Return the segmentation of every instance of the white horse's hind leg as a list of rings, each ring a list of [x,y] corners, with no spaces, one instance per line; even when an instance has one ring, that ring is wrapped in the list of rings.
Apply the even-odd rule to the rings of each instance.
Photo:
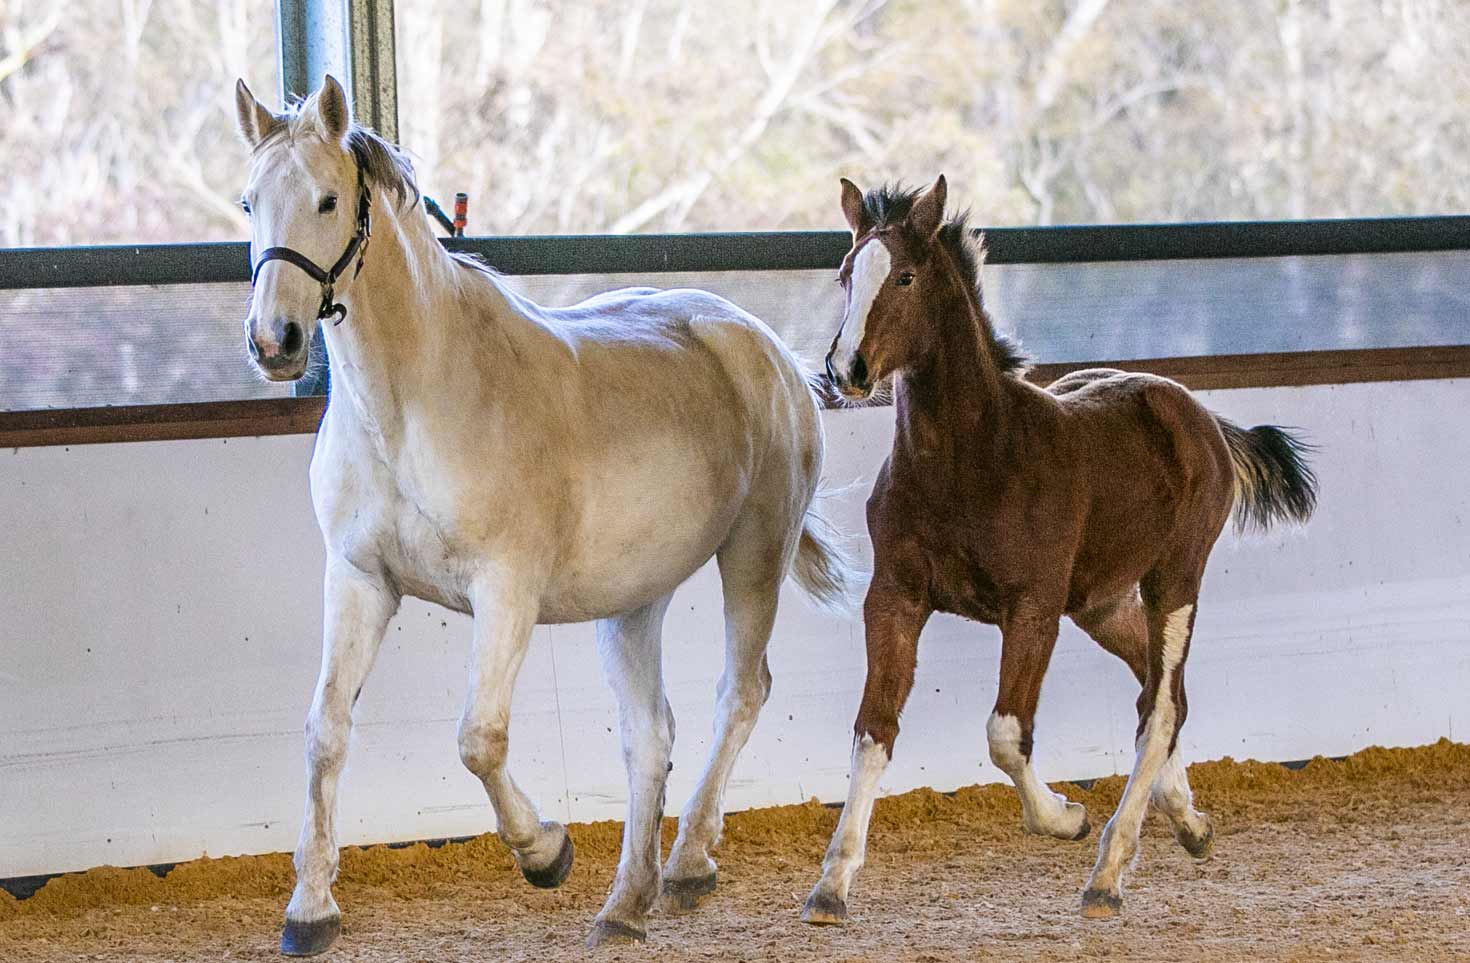
[[[346,562],[332,559],[325,570],[323,663],[306,724],[308,794],[302,831],[294,859],[297,881],[286,911],[286,921],[281,940],[281,952],[293,956],[313,955],[328,949],[340,930],[340,914],[330,889],[338,871],[339,854],[334,825],[337,787],[347,752],[353,706],[372,665],[386,627],[398,607],[399,597]]]
[[[660,833],[670,756],[674,737],[674,719],[664,691],[661,663],[661,628],[669,597],[615,619],[597,622],[598,649],[604,669],[618,702],[621,740],[628,780],[629,800],[619,863],[612,890],[596,920],[588,941],[590,947],[614,941],[643,940],[646,936],[646,916],[658,896],[660,877]]]
[[[536,616],[535,604],[522,594],[507,590],[479,588],[473,595],[474,638],[470,685],[459,728],[459,751],[464,765],[483,782],[497,817],[497,833],[511,850],[526,879],[538,888],[553,888],[562,884],[572,865],[573,847],[565,828],[556,822],[541,822],[534,806],[513,781],[506,768],[510,711],[515,683],[529,643]]]
[[[739,525],[718,555],[723,590],[726,627],[725,667],[718,684],[713,746],[697,788],[682,813],[678,833],[662,876],[666,908],[675,911],[689,911],[716,887],[716,864],[709,854],[721,834],[723,810],[723,795],[733,766],[750,735],[772,686],[766,656],[789,552],[783,550],[782,537],[795,538],[796,532],[771,537],[762,533],[762,524],[746,522]]]
[[[1118,914],[1122,904],[1121,881],[1124,871],[1137,852],[1140,833],[1150,794],[1169,759],[1178,728],[1178,693],[1182,691],[1179,677],[1188,649],[1193,623],[1194,606],[1191,602],[1159,616],[1150,615],[1150,674],[1140,701],[1140,727],[1136,745],[1136,762],[1117,809],[1101,836],[1099,856],[1083,896],[1082,915],[1092,918],[1107,918]]]

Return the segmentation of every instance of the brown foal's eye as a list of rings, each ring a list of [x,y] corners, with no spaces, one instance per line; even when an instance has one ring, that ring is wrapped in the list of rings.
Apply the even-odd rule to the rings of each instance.
[[[319,213],[328,213],[336,210],[337,204],[337,195],[327,195],[321,201],[319,205]]]
[[[914,281],[914,273],[905,271],[901,273],[897,278],[895,282],[896,286],[908,286]]]

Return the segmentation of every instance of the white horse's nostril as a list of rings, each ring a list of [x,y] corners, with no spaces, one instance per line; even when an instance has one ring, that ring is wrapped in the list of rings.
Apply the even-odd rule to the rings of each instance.
[[[289,357],[297,354],[304,345],[304,338],[301,325],[294,321],[290,321],[285,324],[280,343],[280,352]]]

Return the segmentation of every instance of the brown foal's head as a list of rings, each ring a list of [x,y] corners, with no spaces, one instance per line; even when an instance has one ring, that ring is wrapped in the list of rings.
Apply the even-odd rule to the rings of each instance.
[[[932,268],[934,243],[943,224],[947,184],[941,174],[931,188],[924,193],[890,190],[864,193],[846,178],[842,179],[842,207],[853,234],[853,245],[842,264],[839,279],[847,294],[844,316],[826,360],[827,373],[836,387],[846,398],[867,399],[877,382],[918,362],[927,352],[932,331],[926,307],[935,285],[945,283]]]

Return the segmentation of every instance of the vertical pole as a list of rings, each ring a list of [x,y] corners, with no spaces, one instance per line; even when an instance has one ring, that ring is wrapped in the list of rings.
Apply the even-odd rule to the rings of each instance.
[[[353,105],[358,121],[392,142],[398,142],[398,129],[394,19],[394,0],[347,0]]]
[[[318,88],[328,72],[340,80],[351,100],[356,120],[393,142],[397,140],[396,68],[393,23],[393,0],[276,0],[277,31],[281,70],[281,102],[305,97]],[[294,396],[326,394],[328,387],[328,371],[323,363],[292,386]],[[319,328],[311,349],[314,357],[325,360],[327,350]]]
[[[324,76],[330,73],[340,80],[351,97],[353,88],[353,79],[349,70],[348,17],[345,0],[276,0],[278,45],[280,53],[282,102],[303,98],[319,87]]]

